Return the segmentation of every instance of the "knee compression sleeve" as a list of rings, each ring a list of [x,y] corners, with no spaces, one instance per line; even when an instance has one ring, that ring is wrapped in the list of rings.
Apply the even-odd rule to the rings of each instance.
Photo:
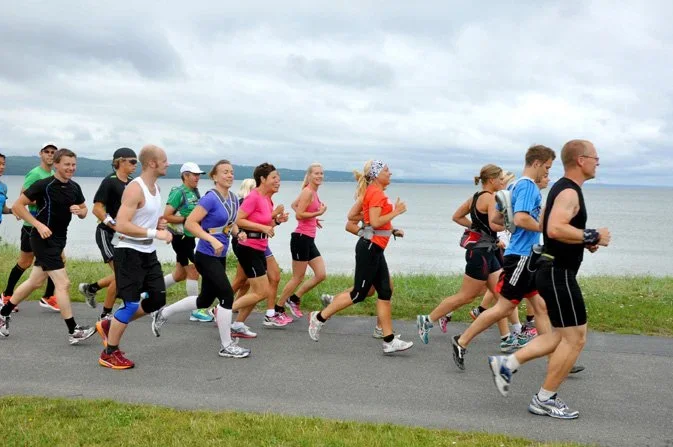
[[[139,302],[134,302],[124,301],[124,305],[115,312],[114,317],[116,319],[122,323],[127,324],[129,323],[139,307]]]
[[[166,292],[164,291],[162,292],[148,292],[148,298],[141,301],[140,305],[145,313],[149,314],[160,309],[165,305],[166,301]]]

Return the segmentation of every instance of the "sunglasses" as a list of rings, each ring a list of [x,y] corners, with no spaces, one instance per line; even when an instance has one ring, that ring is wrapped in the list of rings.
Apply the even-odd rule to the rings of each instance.
[[[136,159],[122,159],[133,165],[136,165],[138,162],[138,160]]]

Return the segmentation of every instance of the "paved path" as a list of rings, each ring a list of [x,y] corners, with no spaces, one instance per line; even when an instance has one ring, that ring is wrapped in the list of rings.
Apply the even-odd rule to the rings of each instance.
[[[334,318],[324,327],[319,344],[309,340],[305,318],[284,329],[268,329],[261,327],[261,315],[253,314],[249,323],[259,332],[259,339],[240,342],[254,351],[250,358],[238,360],[217,357],[218,335],[212,323],[189,323],[186,316],[167,323],[159,339],[152,336],[147,318],[130,325],[123,348],[138,365],[134,370],[112,371],[98,366],[97,360],[101,347],[97,334],[81,346],[69,346],[65,340],[65,326],[58,315],[39,308],[36,302],[23,303],[11,326],[11,337],[0,339],[0,395],[15,394],[116,399],[120,401],[149,403],[182,408],[231,409],[395,423],[409,425],[500,433],[542,440],[568,440],[612,446],[673,445],[673,340],[667,338],[592,334],[581,360],[588,369],[568,380],[561,390],[561,397],[582,413],[577,421],[561,421],[529,414],[525,407],[541,383],[546,362],[539,360],[526,365],[516,374],[510,397],[504,398],[495,390],[485,357],[495,351],[497,334],[490,330],[474,342],[469,351],[464,372],[457,371],[450,357],[449,336],[434,328],[429,345],[421,345],[412,322],[396,322],[395,329],[416,343],[410,351],[393,356],[383,356],[380,343],[371,337],[374,318]],[[80,324],[93,320],[96,313],[82,304],[74,305]],[[460,332],[465,324],[451,323],[448,334]]]

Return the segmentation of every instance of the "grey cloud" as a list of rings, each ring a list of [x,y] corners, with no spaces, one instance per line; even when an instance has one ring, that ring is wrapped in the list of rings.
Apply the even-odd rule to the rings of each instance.
[[[310,59],[300,55],[290,55],[287,60],[289,70],[309,80],[314,80],[357,88],[388,87],[394,80],[394,72],[389,65],[364,57],[353,57],[346,61],[340,62],[335,62],[325,58],[318,58]]]

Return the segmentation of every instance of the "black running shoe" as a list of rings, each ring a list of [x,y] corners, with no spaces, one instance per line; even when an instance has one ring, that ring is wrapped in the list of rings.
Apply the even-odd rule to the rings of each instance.
[[[452,338],[453,358],[454,362],[459,369],[463,370],[465,369],[464,362],[465,355],[467,351],[466,349],[459,345],[458,340],[460,337],[460,333]]]

